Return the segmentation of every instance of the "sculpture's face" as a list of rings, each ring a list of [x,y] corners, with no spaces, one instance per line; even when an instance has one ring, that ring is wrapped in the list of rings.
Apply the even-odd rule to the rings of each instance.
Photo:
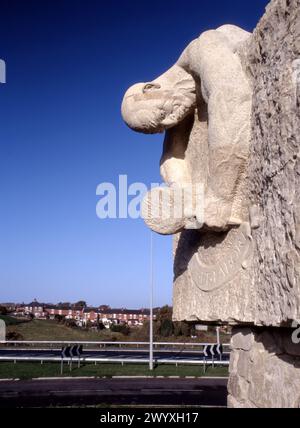
[[[166,73],[157,79],[149,83],[140,83],[133,86],[127,91],[124,97],[122,105],[122,115],[124,120],[130,128],[138,132],[149,133],[159,133],[178,124],[189,114],[194,110],[196,101],[195,88],[195,84],[190,75],[177,66],[175,66]]]

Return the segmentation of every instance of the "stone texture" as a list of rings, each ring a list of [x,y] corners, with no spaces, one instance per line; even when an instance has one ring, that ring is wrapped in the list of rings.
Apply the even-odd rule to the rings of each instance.
[[[4,321],[2,320],[0,320],[0,342],[6,340],[6,325]]]
[[[300,408],[300,344],[296,345],[292,343],[292,338],[293,330],[280,328],[260,328],[252,327],[250,333],[248,328],[244,333],[244,327],[234,327],[231,343],[232,350],[231,355],[230,374],[228,386],[228,406],[236,408],[246,408],[250,407],[267,408]],[[250,350],[245,351],[240,348],[240,338],[245,335],[251,338],[252,345]],[[289,342],[292,349],[292,355],[287,353],[282,347],[283,337],[286,344]]]
[[[248,258],[249,265],[244,269],[238,271],[234,280],[230,280],[221,289],[213,291],[210,295],[200,290],[193,275],[202,276],[194,265],[187,273],[184,266],[190,266],[195,253],[218,263],[207,247],[210,241],[209,236],[202,235],[202,242],[193,233],[183,232],[175,241],[175,273],[174,298],[175,318],[179,319],[228,322],[232,324],[248,323],[257,325],[278,326],[288,326],[295,320],[300,319],[300,296],[299,259],[300,239],[299,206],[300,178],[299,147],[300,60],[299,43],[300,35],[300,0],[283,1],[275,0],[270,3],[264,16],[258,25],[253,35],[239,53],[246,71],[251,78],[253,87],[252,128],[252,136],[247,174],[247,187],[249,194],[249,214],[250,218],[253,256]],[[216,256],[219,261],[228,258],[228,248],[221,246],[220,254]],[[214,255],[218,251],[214,248]]]
[[[289,326],[300,317],[300,172],[299,142],[300,110],[300,0],[273,0],[252,35],[236,27],[228,25],[203,33],[186,48],[176,64],[165,73],[151,82],[134,85],[125,95],[122,107],[123,118],[134,131],[150,133],[166,131],[161,166],[161,174],[169,188],[150,192],[145,200],[143,214],[148,226],[160,234],[174,234],[174,320],[266,326]],[[197,202],[202,197],[203,213],[197,211],[194,204],[184,205],[178,217],[162,218],[177,206],[173,193],[174,185],[183,188],[191,186],[204,189],[195,193]],[[161,194],[160,202],[153,205],[154,192]],[[167,195],[165,207],[161,202],[163,195]],[[153,218],[152,211],[162,213]]]
[[[133,130],[150,133],[166,131],[161,167],[161,175],[170,188],[149,193],[144,205],[144,218],[149,227],[161,234],[174,234],[174,319],[210,323],[226,323],[243,326],[234,328],[230,366],[228,406],[238,408],[300,408],[300,345],[291,341],[296,332],[289,329],[300,316],[300,68],[300,0],[272,0],[252,36],[235,26],[224,26],[201,35],[187,47],[175,65],[163,75],[151,82],[133,86],[125,95],[122,108],[123,118]],[[152,217],[151,208],[164,214],[177,206],[173,193],[174,185],[184,188],[190,185],[203,188],[203,217],[196,209],[194,204],[184,205],[178,218]],[[151,202],[155,192],[167,196],[167,204]]]
[[[249,186],[251,204],[259,206],[261,220],[259,229],[253,230],[254,254],[253,274],[256,287],[256,308],[254,320],[256,324],[279,325],[287,324],[292,320],[300,318],[300,274],[299,244],[300,222],[300,165],[299,152],[300,136],[299,132],[300,124],[300,79],[296,79],[294,67],[295,61],[300,59],[300,0],[275,0],[270,3],[265,14],[255,31],[249,48],[248,61],[254,84],[252,123],[252,140],[249,167]]]
[[[122,109],[124,120],[134,130],[147,133],[166,131],[161,166],[161,175],[169,187],[151,191],[144,200],[142,213],[147,225],[153,230],[162,234],[170,234],[183,231],[175,236],[175,252],[174,319],[237,322],[241,320],[251,323],[253,315],[253,302],[251,297],[254,293],[250,272],[252,253],[251,233],[244,183],[250,140],[252,90],[245,66],[242,61],[250,34],[234,26],[227,25],[204,33],[187,47],[175,65],[161,76],[151,82],[134,85],[125,93]],[[176,207],[174,193],[174,187],[183,189],[192,188],[193,202],[187,204],[185,196],[183,209],[176,210],[180,215],[167,217],[165,213],[174,212]]]
[[[250,328],[245,328],[234,336],[232,339],[232,344],[234,348],[239,349],[246,351],[250,351],[252,347],[253,343],[253,337],[252,332]]]
[[[139,132],[154,133],[166,131],[163,155],[161,161],[161,174],[165,182],[171,187],[175,184],[179,187],[191,185],[195,188],[204,189],[204,198],[198,200],[196,191],[195,204],[187,204],[184,199],[184,218],[179,217],[180,222],[174,220],[174,216],[170,216],[168,228],[164,218],[152,217],[149,202],[152,198],[152,194],[146,198],[145,221],[152,230],[162,234],[173,234],[179,232],[178,225],[181,223],[181,229],[200,229],[204,228],[215,231],[227,230],[233,226],[238,226],[248,220],[248,212],[245,204],[244,183],[250,143],[250,127],[252,94],[250,82],[237,52],[238,48],[248,40],[250,34],[235,26],[226,25],[214,30],[204,32],[186,48],[175,65],[162,75],[151,82],[136,84],[126,92],[122,105],[122,112],[125,122],[133,129]],[[202,205],[203,214],[199,216],[195,207],[198,201]],[[169,201],[161,211],[169,212]],[[158,212],[156,204],[152,211]]]

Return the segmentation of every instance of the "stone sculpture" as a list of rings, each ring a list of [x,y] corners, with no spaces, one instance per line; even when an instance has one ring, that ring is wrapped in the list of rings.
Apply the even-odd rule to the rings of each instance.
[[[204,33],[187,47],[175,65],[163,75],[149,83],[134,85],[124,96],[122,111],[125,122],[135,131],[148,133],[165,132],[164,148],[161,163],[161,174],[168,187],[153,190],[146,196],[143,206],[143,215],[148,226],[160,234],[174,234],[174,273],[173,320],[217,324],[225,323],[233,326],[228,403],[230,407],[300,407],[300,246],[299,193],[300,186],[299,141],[300,112],[300,0],[272,0],[252,35],[234,26],[227,25]]]
[[[168,186],[152,190],[146,197],[143,206],[143,216],[150,229],[162,234],[175,234],[175,264],[174,315],[176,319],[215,321],[217,309],[221,309],[217,318],[226,321],[231,318],[250,320],[251,316],[243,310],[245,302],[241,305],[224,305],[224,301],[241,294],[239,284],[242,280],[245,287],[251,292],[251,279],[245,269],[251,258],[251,230],[249,224],[249,208],[245,188],[245,180],[251,133],[252,88],[243,61],[245,47],[251,35],[238,27],[226,25],[214,30],[205,32],[185,49],[175,65],[162,75],[151,82],[135,84],[125,94],[122,106],[123,118],[131,129],[145,133],[156,133],[166,131],[161,166],[161,175]],[[210,293],[227,285],[226,295],[220,290],[218,295]],[[182,210],[180,204],[184,200]]]
[[[125,95],[122,107],[123,119],[133,130],[146,133],[156,133],[167,131],[164,143],[164,150],[161,162],[161,174],[164,180],[171,188],[175,185],[180,188],[193,185],[204,189],[204,219],[199,219],[191,207],[185,208],[182,218],[169,218],[162,222],[160,218],[151,218],[145,209],[145,220],[153,230],[163,234],[174,234],[185,228],[189,228],[198,219],[198,228],[222,231],[234,226],[239,225],[248,220],[248,213],[245,201],[244,178],[250,144],[251,87],[242,65],[238,51],[251,35],[235,26],[226,25],[216,30],[205,32],[187,47],[175,65],[164,74],[151,82],[134,85]],[[156,198],[148,195],[146,205]],[[170,188],[163,188],[161,192],[170,193]]]

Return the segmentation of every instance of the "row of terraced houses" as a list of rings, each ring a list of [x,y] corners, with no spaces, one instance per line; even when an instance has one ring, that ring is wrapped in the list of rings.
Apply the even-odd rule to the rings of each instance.
[[[62,305],[64,304],[53,305],[41,303],[35,301],[28,304],[17,305],[15,309],[15,315],[27,316],[31,315],[39,319],[53,319],[57,317],[62,317],[75,320],[79,325],[85,325],[89,323],[94,324],[101,322],[106,326],[113,324],[142,325],[150,316],[150,311],[147,309],[132,310],[123,308],[111,308],[107,306],[93,307],[80,307],[73,305]]]

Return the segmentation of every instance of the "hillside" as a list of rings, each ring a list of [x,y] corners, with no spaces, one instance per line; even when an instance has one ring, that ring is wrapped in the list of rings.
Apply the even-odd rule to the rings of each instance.
[[[14,324],[8,324],[7,332],[15,332],[21,335],[24,340],[34,340],[41,341],[45,340],[62,341],[66,340],[75,341],[83,341],[120,340],[124,339],[122,335],[108,331],[100,331],[102,332],[90,331],[67,327],[66,325],[55,322],[57,321],[43,320],[31,320],[33,321]]]
[[[18,325],[22,323],[24,323],[24,321],[22,320],[17,319],[13,317],[6,315],[0,315],[0,319],[4,321],[6,324],[6,326],[9,326],[14,325],[12,326]]]
[[[19,320],[8,316],[0,316],[6,322],[7,328],[7,333],[11,336],[9,340],[45,341],[148,341],[149,334],[148,325],[138,328],[132,329],[130,334],[126,335],[108,330],[95,331],[78,328],[72,328],[62,323],[50,320],[40,320],[34,319],[30,321]],[[172,335],[165,337],[155,334],[155,341],[172,342],[215,342],[216,336],[213,330],[208,332],[204,332],[196,339],[192,339],[188,336],[177,336]],[[229,340],[228,336],[221,334],[221,341],[226,344]]]

